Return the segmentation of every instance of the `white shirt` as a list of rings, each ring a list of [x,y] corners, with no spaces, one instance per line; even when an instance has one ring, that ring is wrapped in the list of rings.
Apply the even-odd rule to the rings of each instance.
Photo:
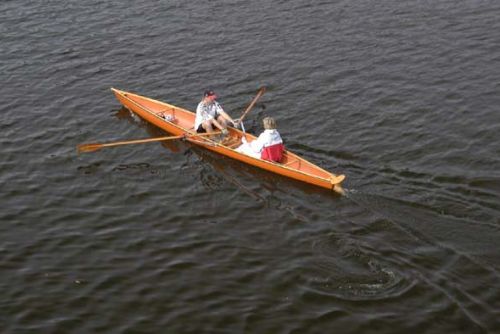
[[[246,139],[242,139],[243,142],[241,146],[235,149],[240,152],[257,158],[261,158],[261,153],[264,148],[270,146],[277,144],[283,143],[282,139],[279,133],[276,129],[267,129],[260,134],[258,138],[251,142],[247,142]]]
[[[272,146],[273,145],[282,143],[282,140],[279,133],[276,129],[267,129],[261,133],[257,139],[249,143],[253,150],[257,153],[261,153],[264,147]]]
[[[210,119],[214,119],[216,115],[221,113],[220,112],[224,110],[216,100],[212,103],[207,104],[203,101],[201,101],[198,105],[196,111],[196,115],[194,127],[195,130],[204,122]]]

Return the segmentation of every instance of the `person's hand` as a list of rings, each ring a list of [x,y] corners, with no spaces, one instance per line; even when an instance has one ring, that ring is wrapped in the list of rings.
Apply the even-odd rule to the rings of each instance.
[[[246,144],[247,142],[247,140],[245,136],[243,136],[241,140],[243,141],[241,142]]]
[[[241,122],[239,118],[235,119],[232,120],[233,126],[234,128],[238,128],[240,124],[240,122]]]
[[[228,134],[228,130],[225,128],[224,127],[221,131],[222,135],[224,135],[224,136]]]

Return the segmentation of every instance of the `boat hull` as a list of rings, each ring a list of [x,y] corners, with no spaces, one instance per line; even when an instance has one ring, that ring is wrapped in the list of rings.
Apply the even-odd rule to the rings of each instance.
[[[122,105],[146,121],[174,135],[186,135],[186,139],[192,143],[239,161],[287,177],[324,188],[330,189],[343,194],[341,184],[345,176],[331,173],[317,166],[289,151],[284,151],[282,163],[274,163],[246,155],[235,150],[244,135],[249,142],[256,138],[251,135],[230,127],[228,139],[233,141],[232,145],[217,142],[208,137],[197,136],[193,128],[195,114],[188,110],[146,97],[112,88],[113,93]]]

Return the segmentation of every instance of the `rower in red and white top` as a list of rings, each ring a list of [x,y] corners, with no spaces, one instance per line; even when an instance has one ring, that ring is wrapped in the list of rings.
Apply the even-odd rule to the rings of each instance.
[[[263,119],[264,132],[261,133],[258,138],[250,142],[247,141],[245,137],[242,137],[242,143],[236,150],[239,152],[261,159],[276,162],[280,162],[282,158],[285,148],[281,137],[276,128],[276,121],[271,117],[267,117]]]

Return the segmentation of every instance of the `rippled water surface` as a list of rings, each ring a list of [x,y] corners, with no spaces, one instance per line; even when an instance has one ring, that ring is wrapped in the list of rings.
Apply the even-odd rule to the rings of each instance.
[[[0,274],[0,332],[10,333],[500,333],[500,2],[483,0],[443,1],[249,1],[229,0],[199,1],[15,1],[0,2],[1,153]],[[329,171],[347,174],[345,197],[266,173],[180,142],[124,146],[78,155],[75,148],[80,143],[155,137],[165,133],[124,111],[108,89],[113,86],[194,110],[204,89],[216,89],[227,112],[239,116],[262,84],[269,88],[247,118],[246,127],[258,134],[262,117],[274,116],[288,148]]]

